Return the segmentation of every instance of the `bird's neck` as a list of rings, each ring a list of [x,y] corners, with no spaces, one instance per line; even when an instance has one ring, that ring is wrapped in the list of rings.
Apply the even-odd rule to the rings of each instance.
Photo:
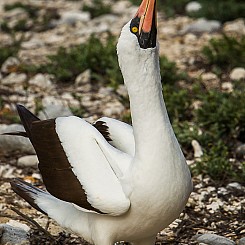
[[[155,53],[147,55],[143,54],[144,56],[135,61],[136,66],[129,66],[128,69],[123,71],[126,87],[127,85],[130,100],[131,114],[136,146],[136,155],[141,158],[152,155],[153,156],[159,155],[163,148],[167,150],[169,144],[169,151],[172,145],[177,143],[171,126],[162,94],[162,90],[158,57],[157,50]]]

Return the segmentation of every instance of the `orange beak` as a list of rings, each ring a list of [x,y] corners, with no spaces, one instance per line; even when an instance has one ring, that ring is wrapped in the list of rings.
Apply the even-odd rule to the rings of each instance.
[[[144,33],[148,33],[151,32],[152,28],[156,28],[156,0],[143,0],[135,16],[136,18],[137,16],[140,20],[139,27],[139,34],[143,31]]]

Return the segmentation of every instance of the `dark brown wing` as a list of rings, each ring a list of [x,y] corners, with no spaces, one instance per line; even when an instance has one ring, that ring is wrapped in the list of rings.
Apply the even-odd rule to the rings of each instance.
[[[37,154],[39,160],[39,164],[38,166],[42,175],[44,183],[49,193],[58,198],[62,200],[74,203],[81,207],[89,210],[93,210],[99,213],[99,210],[95,209],[91,205],[87,200],[86,194],[79,181],[73,172],[70,164],[67,159],[66,155],[63,149],[55,129],[55,119],[45,120],[44,121],[36,120],[36,117],[31,118],[31,115],[28,110],[23,107],[17,109],[19,111],[20,117],[28,135],[34,147]]]

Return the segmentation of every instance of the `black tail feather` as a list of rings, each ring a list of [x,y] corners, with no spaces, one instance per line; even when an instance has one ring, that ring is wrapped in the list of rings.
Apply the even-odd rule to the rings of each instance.
[[[26,132],[18,131],[17,131],[15,132],[3,133],[2,135],[18,136],[26,137],[28,137],[27,133]]]
[[[25,200],[33,207],[44,214],[47,215],[43,210],[39,208],[37,204],[35,203],[35,199],[34,197],[42,193],[42,194],[46,194],[46,192],[24,181],[18,178],[16,178],[12,180],[11,179],[10,183],[13,190],[18,195]]]
[[[30,138],[31,138],[31,124],[35,121],[39,121],[41,120],[37,117],[23,106],[18,104],[17,103],[16,107],[21,120],[24,127],[26,131],[26,135]]]

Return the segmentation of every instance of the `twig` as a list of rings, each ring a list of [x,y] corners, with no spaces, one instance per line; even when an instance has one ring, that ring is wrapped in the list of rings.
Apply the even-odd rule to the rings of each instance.
[[[22,219],[29,223],[33,226],[37,228],[38,230],[42,232],[51,240],[55,242],[56,240],[49,232],[42,227],[34,220],[28,216],[24,214],[18,210],[13,207],[11,207],[12,212],[13,211],[21,217],[22,217]]]

